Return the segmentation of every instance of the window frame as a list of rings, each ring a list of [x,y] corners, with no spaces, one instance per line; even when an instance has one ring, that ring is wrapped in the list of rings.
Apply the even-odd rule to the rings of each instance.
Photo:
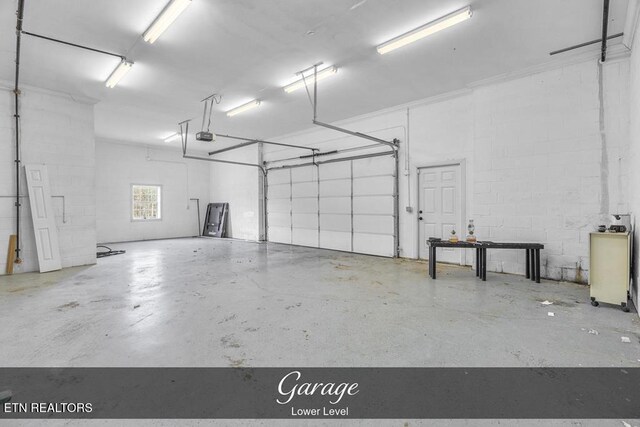
[[[149,222],[162,221],[163,217],[163,186],[160,184],[148,184],[132,183],[130,186],[130,218],[131,222]],[[134,187],[157,187],[158,191],[158,218],[134,218]]]

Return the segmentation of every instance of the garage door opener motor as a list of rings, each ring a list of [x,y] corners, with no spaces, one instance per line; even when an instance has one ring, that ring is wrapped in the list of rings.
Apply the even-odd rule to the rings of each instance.
[[[200,101],[204,103],[204,107],[202,123],[201,131],[196,134],[196,140],[200,141],[209,142],[215,142],[216,134],[210,131],[211,124],[212,108],[215,101],[216,104],[220,104],[222,97],[217,94],[214,94]],[[205,132],[205,123],[207,120],[207,116],[208,118],[207,127]]]

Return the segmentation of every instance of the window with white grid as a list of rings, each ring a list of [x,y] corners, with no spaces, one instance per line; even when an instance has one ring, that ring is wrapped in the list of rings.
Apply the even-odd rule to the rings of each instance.
[[[156,185],[132,185],[132,220],[157,220],[161,219],[161,187]]]

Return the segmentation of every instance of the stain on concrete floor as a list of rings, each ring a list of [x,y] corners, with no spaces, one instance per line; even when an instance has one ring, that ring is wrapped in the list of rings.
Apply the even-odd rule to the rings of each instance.
[[[427,277],[427,262],[392,259],[272,244],[201,238],[119,244],[127,253],[123,256],[100,259],[97,265],[44,274],[26,274],[0,277],[0,309],[7,319],[1,331],[0,363],[6,366],[468,366],[640,366],[640,321],[637,314],[627,314],[614,307],[591,307],[587,286],[547,281],[537,284],[520,276],[489,273],[487,282],[479,281],[471,269],[452,265],[439,265],[438,281]],[[546,299],[555,303],[548,308],[539,304]],[[631,343],[621,343],[621,336],[631,337]],[[192,257],[194,248],[198,248],[196,259]],[[599,335],[587,333],[593,328]]]

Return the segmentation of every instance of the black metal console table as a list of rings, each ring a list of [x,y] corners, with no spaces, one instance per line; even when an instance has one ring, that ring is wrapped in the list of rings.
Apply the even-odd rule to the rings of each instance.
[[[428,240],[429,252],[429,275],[432,279],[436,280],[436,265],[437,261],[436,250],[439,247],[460,248],[464,249],[466,248],[475,249],[476,253],[476,275],[486,282],[486,253],[487,249],[524,249],[526,253],[525,276],[535,282],[540,284],[540,250],[545,248],[543,244],[535,243],[518,243],[512,242],[504,243],[484,241],[473,243],[462,241],[454,243],[444,240]]]

